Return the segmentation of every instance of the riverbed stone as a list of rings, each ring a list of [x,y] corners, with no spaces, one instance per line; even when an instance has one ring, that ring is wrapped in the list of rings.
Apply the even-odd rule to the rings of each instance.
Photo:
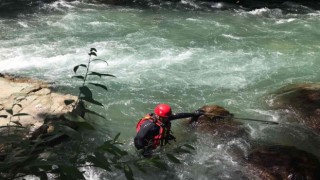
[[[299,84],[289,85],[278,90],[271,98],[272,99],[270,105],[272,108],[279,109],[283,109],[287,110],[288,114],[292,116],[296,119],[301,123],[310,128],[316,133],[320,134],[320,83],[305,83]]]

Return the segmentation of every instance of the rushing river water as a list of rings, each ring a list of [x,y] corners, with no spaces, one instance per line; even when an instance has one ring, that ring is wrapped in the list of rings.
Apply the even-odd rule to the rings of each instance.
[[[273,99],[267,99],[271,93],[288,84],[306,82],[319,82],[320,52],[320,12],[308,9],[303,13],[287,13],[279,9],[271,9],[265,8],[248,11],[239,9],[227,10],[218,10],[223,4],[213,4],[218,8],[210,11],[186,11],[182,9],[169,9],[158,7],[144,9],[59,1],[42,7],[30,13],[23,13],[13,16],[0,17],[0,73],[4,72],[44,79],[55,83],[61,92],[77,94],[78,81],[72,79],[74,66],[86,62],[89,49],[94,46],[98,51],[98,58],[107,60],[108,64],[96,63],[91,68],[96,71],[113,74],[116,78],[97,78],[92,80],[109,86],[107,92],[95,88],[94,98],[103,103],[104,108],[92,106],[93,109],[106,116],[106,120],[95,121],[99,134],[91,139],[103,139],[121,132],[121,138],[128,150],[134,153],[133,140],[136,122],[148,112],[152,112],[155,105],[159,103],[167,103],[172,105],[174,112],[191,112],[204,105],[216,104],[224,107],[239,117],[253,118],[279,122],[284,124],[276,126],[243,121],[244,125],[250,130],[250,140],[243,138],[220,139],[199,133],[192,133],[178,121],[173,122],[173,130],[179,144],[189,143],[197,148],[193,155],[180,156],[183,165],[170,165],[172,171],[143,175],[138,173],[136,178],[177,179],[242,179],[242,167],[228,151],[235,147],[248,151],[254,142],[295,146],[319,156],[320,139],[301,126],[285,124],[291,120],[283,116],[280,111],[272,110],[269,106]],[[87,174],[87,179],[123,179],[124,175],[106,174],[96,170],[90,170]]]

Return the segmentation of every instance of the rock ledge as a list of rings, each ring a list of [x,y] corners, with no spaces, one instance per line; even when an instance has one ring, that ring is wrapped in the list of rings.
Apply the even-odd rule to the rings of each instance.
[[[44,124],[47,117],[58,116],[66,113],[72,111],[72,107],[74,103],[67,105],[63,102],[66,100],[75,100],[78,98],[72,95],[66,94],[61,94],[53,91],[50,85],[44,81],[31,79],[29,78],[17,77],[10,75],[4,74],[0,74],[0,127],[7,126],[20,126],[25,127],[29,132],[33,132]],[[30,115],[16,116],[19,113],[26,113]],[[2,131],[7,128],[2,128],[1,131]]]

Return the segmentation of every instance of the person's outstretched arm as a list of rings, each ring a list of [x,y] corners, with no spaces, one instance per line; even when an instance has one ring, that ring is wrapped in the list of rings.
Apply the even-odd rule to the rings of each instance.
[[[171,121],[177,119],[185,118],[194,117],[198,117],[204,114],[204,112],[202,111],[196,110],[198,111],[196,111],[193,113],[178,113],[170,116],[169,119]]]

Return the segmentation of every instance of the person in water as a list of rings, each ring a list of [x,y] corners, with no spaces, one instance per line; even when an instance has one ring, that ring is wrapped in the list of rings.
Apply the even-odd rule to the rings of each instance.
[[[154,113],[150,113],[141,119],[139,121],[136,126],[136,131],[137,133],[134,139],[134,144],[136,149],[140,150],[143,156],[150,156],[153,150],[160,146],[163,146],[169,143],[170,140],[175,140],[175,137],[171,133],[171,121],[177,119],[192,117],[196,120],[199,116],[204,115],[203,111],[198,110],[193,113],[184,113],[172,114],[171,107],[167,104],[159,104],[154,108]]]

